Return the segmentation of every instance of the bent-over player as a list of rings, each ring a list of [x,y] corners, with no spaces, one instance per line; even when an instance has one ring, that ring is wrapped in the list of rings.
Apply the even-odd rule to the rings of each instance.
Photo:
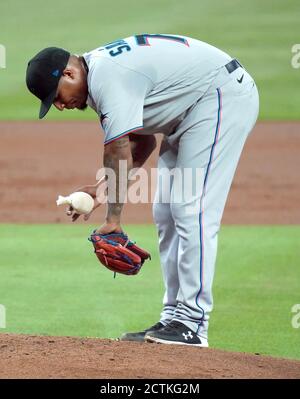
[[[203,171],[200,190],[191,198],[176,201],[176,178],[168,189],[169,201],[161,201],[166,187],[159,182],[153,208],[154,219],[158,229],[160,254],[165,290],[160,318],[156,324],[140,332],[123,334],[122,340],[148,341],[171,344],[183,344],[203,347],[208,346],[208,332],[209,316],[213,306],[212,288],[216,261],[218,233],[226,200],[244,144],[257,119],[259,104],[258,91],[252,78],[240,63],[222,51],[208,44],[188,37],[158,34],[143,34],[115,41],[78,56],[59,48],[47,48],[38,53],[28,64],[26,80],[29,90],[41,100],[40,119],[45,116],[52,104],[59,110],[91,107],[98,113],[104,133],[104,166],[115,170],[117,177],[117,187],[127,185],[127,177],[118,173],[119,160],[127,160],[128,170],[142,166],[156,146],[155,133],[164,133],[164,139],[161,145],[158,163],[159,173],[163,174],[176,168],[182,171],[187,168],[195,172],[198,168]],[[105,222],[98,231],[103,234],[122,231],[120,221],[123,204],[118,200],[114,203],[108,203]],[[95,197],[97,185],[81,188]],[[74,221],[79,216],[71,212]]]

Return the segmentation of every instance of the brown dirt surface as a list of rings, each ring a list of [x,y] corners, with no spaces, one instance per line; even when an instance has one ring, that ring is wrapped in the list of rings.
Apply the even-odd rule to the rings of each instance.
[[[300,361],[297,361],[243,353],[232,353],[220,350],[181,346],[128,342],[98,339],[88,339],[68,337],[30,336],[26,335],[0,334],[0,378],[99,378],[103,379],[126,378],[168,378],[195,379],[210,378],[214,379],[229,378],[300,378]]]
[[[97,169],[101,166],[101,160],[103,148],[102,137],[98,124],[93,122],[0,122],[1,151],[0,156],[0,222],[33,223],[69,223],[63,209],[55,207],[58,194],[68,194],[83,185],[95,182]],[[258,123],[246,144],[231,190],[224,214],[223,223],[230,224],[300,224],[300,190],[298,174],[300,167],[300,123],[294,122]],[[151,204],[126,204],[124,211],[123,223],[152,223]],[[97,210],[89,222],[102,224],[104,207]],[[156,166],[157,150],[147,163],[147,168]]]

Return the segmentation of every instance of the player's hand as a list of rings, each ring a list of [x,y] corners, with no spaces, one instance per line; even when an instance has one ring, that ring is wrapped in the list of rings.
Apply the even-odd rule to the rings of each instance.
[[[120,223],[112,222],[105,222],[96,232],[96,233],[101,234],[120,233],[123,232]]]
[[[94,206],[91,212],[85,215],[83,215],[84,221],[88,220],[93,211],[101,205],[102,204],[97,201],[97,190],[99,186],[99,182],[95,185],[89,185],[78,188],[76,191],[86,192],[87,194],[91,195],[94,200]],[[81,215],[77,213],[76,212],[71,205],[66,210],[66,214],[70,217],[71,217],[72,222],[75,222]]]

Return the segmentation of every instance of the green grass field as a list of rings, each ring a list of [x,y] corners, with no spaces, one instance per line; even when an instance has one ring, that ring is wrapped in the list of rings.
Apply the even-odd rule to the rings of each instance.
[[[115,280],[112,273],[99,265],[86,238],[93,226],[72,225],[0,225],[1,258],[0,271],[0,303],[6,306],[7,316],[7,327],[0,332],[101,337],[116,337],[123,332],[143,328],[157,321],[161,308],[161,299],[163,292],[156,242],[156,232],[153,226],[127,226],[126,230],[132,237],[139,237],[138,243],[152,251],[152,261],[147,263],[139,275],[132,277],[118,275]],[[215,309],[211,316],[210,335],[210,347],[236,351],[258,352],[262,354],[300,359],[300,329],[292,328],[292,305],[299,303],[300,259],[299,246],[300,228],[295,226],[252,227],[224,226],[220,233],[219,252],[215,282]]]
[[[254,0],[250,1],[244,0],[190,0],[182,1],[170,0],[120,1],[106,2],[102,0],[83,0],[41,2],[37,0],[2,1],[0,5],[0,43],[6,46],[7,54],[7,68],[0,70],[0,120],[8,120],[37,119],[38,102],[28,93],[24,82],[24,78],[27,61],[42,48],[52,45],[60,46],[78,54],[118,38],[140,33],[168,33],[188,35],[208,42],[221,48],[240,60],[256,79],[260,91],[261,105],[260,119],[299,119],[300,98],[296,89],[299,82],[300,70],[291,68],[292,45],[299,42],[299,23],[300,3],[296,0]],[[49,115],[48,119],[91,119],[96,117],[91,110],[85,113],[77,111],[60,113],[54,109]]]

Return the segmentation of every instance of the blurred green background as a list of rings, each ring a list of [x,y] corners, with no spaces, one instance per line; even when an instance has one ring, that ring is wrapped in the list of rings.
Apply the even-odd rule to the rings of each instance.
[[[1,256],[0,273],[0,303],[5,304],[7,315],[7,328],[0,331],[20,333],[54,335],[67,335],[112,338],[118,337],[122,332],[139,330],[157,322],[160,314],[163,287],[159,262],[155,227],[150,225],[126,226],[126,230],[132,238],[138,234],[138,244],[148,249],[152,255],[152,260],[147,262],[137,276],[118,275],[114,280],[113,273],[100,265],[91,249],[91,244],[85,239],[94,227],[89,225],[0,225]],[[211,316],[210,335],[210,347],[236,351],[257,353],[300,359],[300,330],[292,327],[292,307],[299,302],[299,283],[300,279],[299,254],[300,228],[296,226],[226,226],[221,229],[219,240],[219,250],[214,287],[215,308]]]
[[[292,45],[299,42],[299,26],[300,4],[299,0],[225,0],[188,0],[184,1],[170,0],[134,0],[109,2],[101,0],[83,0],[42,2],[38,0],[0,0],[0,42],[7,48],[7,68],[0,70],[0,120],[8,120],[37,119],[38,101],[28,93],[24,83],[24,77],[27,61],[42,48],[52,45],[60,46],[79,54],[119,38],[141,33],[170,33],[191,36],[210,43],[222,49],[241,61],[254,77],[260,90],[261,106],[260,119],[299,119],[300,98],[295,87],[299,86],[300,70],[291,68]],[[53,109],[47,119],[93,119],[96,115],[90,110],[84,113],[77,111],[60,113]]]

